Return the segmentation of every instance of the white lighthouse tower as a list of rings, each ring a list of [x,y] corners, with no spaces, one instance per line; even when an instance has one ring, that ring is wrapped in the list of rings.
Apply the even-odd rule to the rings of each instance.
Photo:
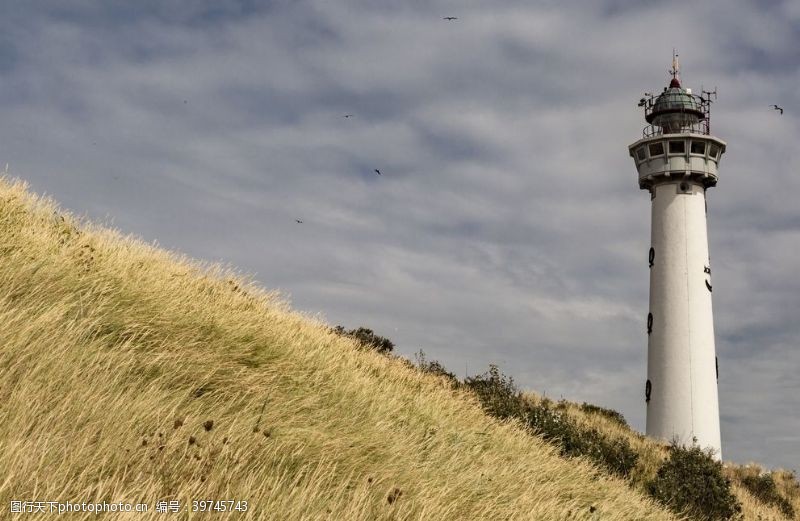
[[[681,85],[677,55],[673,55],[672,82],[658,95],[647,93],[638,103],[644,110],[647,123],[642,138],[628,147],[637,167],[640,188],[650,191],[652,206],[651,242],[648,257],[650,273],[650,301],[646,320],[648,339],[648,365],[645,395],[647,410],[646,432],[648,436],[668,441],[677,439],[680,443],[715,449],[716,459],[721,457],[717,379],[718,373],[713,327],[711,269],[707,236],[707,189],[717,184],[720,157],[725,152],[726,144],[710,134],[710,109],[712,92],[703,91],[698,96]]]

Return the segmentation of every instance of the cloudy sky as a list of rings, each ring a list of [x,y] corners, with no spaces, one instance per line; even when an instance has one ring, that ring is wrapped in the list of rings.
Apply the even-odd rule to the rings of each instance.
[[[800,138],[800,2],[780,2],[532,2],[512,0],[345,0],[66,2],[5,1],[0,5],[0,161],[39,192],[54,196],[66,208],[194,257],[233,264],[267,287],[281,289],[298,309],[348,327],[367,326],[395,341],[399,353],[408,356],[421,349],[459,374],[481,372],[494,362],[523,387],[618,409],[641,431],[644,426],[650,199],[639,187],[627,146],[640,137],[644,118],[636,104],[642,93],[666,86],[673,46],[680,52],[684,86],[719,88],[713,114],[713,133],[728,143],[718,187],[710,191],[708,203],[724,458],[800,469],[800,283],[797,253],[800,249],[800,162],[795,154]],[[769,108],[774,102],[785,108],[783,117]]]

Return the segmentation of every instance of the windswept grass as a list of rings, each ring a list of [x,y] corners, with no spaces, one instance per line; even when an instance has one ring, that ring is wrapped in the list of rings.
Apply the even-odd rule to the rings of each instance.
[[[330,327],[293,312],[275,295],[258,288],[226,268],[201,265],[60,213],[51,202],[30,196],[23,184],[0,179],[0,506],[3,519],[36,519],[35,515],[10,513],[11,500],[148,503],[149,514],[105,514],[104,519],[165,519],[154,511],[156,501],[180,500],[186,510],[194,499],[247,500],[251,519],[471,519],[643,519],[666,520],[674,517],[619,479],[608,477],[582,459],[563,460],[556,449],[513,423],[488,419],[473,396],[393,358],[355,348],[355,341],[330,332]],[[216,519],[239,519],[239,513],[215,514]],[[87,513],[71,519],[97,519],[96,514]],[[187,511],[171,518],[188,519]]]

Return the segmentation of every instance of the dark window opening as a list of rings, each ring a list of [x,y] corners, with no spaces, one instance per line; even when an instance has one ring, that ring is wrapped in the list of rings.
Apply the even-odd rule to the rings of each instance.
[[[663,143],[658,142],[656,143],[651,143],[649,146],[649,153],[650,157],[659,156],[664,154],[664,150]]]
[[[685,154],[685,141],[669,141],[669,154]]]
[[[691,144],[691,149],[690,149],[692,154],[705,155],[705,142],[701,141],[692,141]]]
[[[653,317],[652,313],[648,313],[647,320],[647,331],[648,335],[651,334],[652,330],[653,322]]]
[[[715,360],[716,376],[717,381],[719,378],[719,370],[718,357],[715,356]]]
[[[651,381],[648,379],[646,382],[645,390],[646,402],[650,403],[649,402],[651,398],[652,386]]]
[[[645,160],[646,156],[646,154],[645,147],[639,147],[636,151],[636,155],[639,161]]]
[[[653,267],[654,263],[655,252],[653,247],[651,247],[649,251],[649,258],[648,256],[649,263],[649,267]]]

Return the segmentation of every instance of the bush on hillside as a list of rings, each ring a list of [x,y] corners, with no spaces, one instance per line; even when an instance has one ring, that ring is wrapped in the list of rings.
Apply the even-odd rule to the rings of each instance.
[[[616,422],[622,426],[629,427],[623,415],[617,411],[610,409],[583,402],[579,408],[583,411],[589,413],[599,414]]]
[[[790,519],[794,519],[795,512],[791,503],[779,493],[775,482],[771,474],[765,474],[761,476],[745,476],[741,481],[742,485],[754,496],[763,503],[775,506],[780,509],[785,516]]]
[[[800,482],[798,480],[796,471],[779,470],[771,472],[771,474],[781,495],[787,498],[791,503],[796,504],[800,499]]]
[[[513,378],[504,376],[495,365],[490,365],[488,372],[481,375],[466,378],[464,384],[477,395],[484,410],[491,415],[501,419],[514,418],[523,419],[526,411],[525,403],[519,391],[513,382]]]
[[[596,430],[579,426],[567,414],[565,408],[552,408],[550,400],[534,403],[524,398],[514,384],[513,379],[502,375],[496,366],[492,365],[487,373],[465,379],[465,385],[475,392],[486,412],[501,419],[512,418],[518,419],[544,439],[558,446],[562,455],[568,457],[584,456],[608,471],[623,477],[628,476],[637,463],[638,455],[624,438],[608,439]]]
[[[443,377],[450,381],[455,388],[461,384],[454,373],[448,371],[440,362],[434,360],[428,361],[424,352],[421,350],[415,354],[416,366],[421,372]]]
[[[536,431],[545,439],[553,442],[560,446],[562,455],[570,457],[579,456],[587,457],[601,467],[614,474],[624,477],[628,476],[635,466],[638,459],[638,455],[626,439],[606,437],[595,429],[580,426],[569,417],[565,408],[552,408],[549,400],[545,400],[540,403],[529,407],[526,419],[527,425]]]
[[[347,331],[341,326],[336,326],[333,330],[334,333],[352,338],[357,341],[360,346],[366,349],[372,349],[383,354],[388,354],[392,352],[394,348],[394,344],[387,338],[377,335],[370,329],[361,327]]]
[[[673,441],[670,450],[670,458],[661,465],[654,480],[648,483],[647,489],[651,496],[678,514],[686,514],[694,518],[706,521],[727,520],[741,512],[741,506],[731,491],[730,481],[723,476],[723,468],[721,463],[713,459],[713,450],[709,449],[705,451],[695,445],[690,448],[684,447]]]

